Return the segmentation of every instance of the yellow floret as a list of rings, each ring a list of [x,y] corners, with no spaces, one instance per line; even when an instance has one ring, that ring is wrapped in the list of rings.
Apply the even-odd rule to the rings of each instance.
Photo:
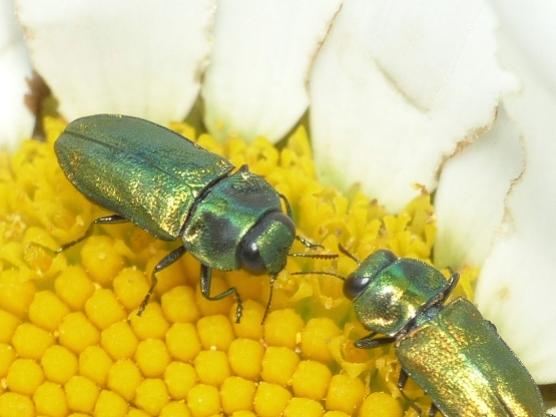
[[[12,340],[12,344],[19,356],[25,358],[39,359],[47,348],[54,343],[54,338],[52,334],[30,323],[23,323],[18,326],[14,333]]]
[[[228,314],[230,308],[235,301],[234,296],[229,296],[217,301],[213,300],[209,300],[201,294],[199,285],[196,286],[195,299],[196,303],[200,310],[203,316],[206,316],[220,314]],[[211,296],[217,295],[225,291],[229,288],[229,284],[220,277],[216,275],[217,271],[213,271],[213,275],[211,283]]]
[[[106,390],[102,390],[99,395],[94,409],[94,417],[124,417],[126,414],[128,409],[128,405],[126,401],[121,397],[115,393],[111,391]]]
[[[143,272],[134,267],[129,267],[121,270],[114,279],[112,284],[115,293],[120,303],[130,311],[136,309],[142,302],[149,288],[146,278]]]
[[[169,402],[169,397],[168,392],[164,383],[161,379],[144,379],[136,390],[136,397],[134,402],[136,406],[144,410],[153,416],[158,414],[165,404]]]
[[[99,340],[99,332],[96,328],[87,318],[82,312],[75,312],[65,316],[59,327],[59,343],[76,353],[80,353],[89,346],[97,344]]]
[[[268,347],[265,352],[262,361],[262,367],[261,378],[267,382],[276,383],[283,386],[288,385],[293,374],[297,368],[300,360],[297,354],[291,349],[284,347]]]
[[[194,359],[201,349],[201,345],[195,326],[189,323],[175,323],[168,331],[165,338],[168,349],[172,357],[184,361],[189,361]]]
[[[331,377],[331,373],[327,366],[318,362],[310,360],[306,360],[300,362],[292,377],[292,385],[294,393],[298,396],[305,397],[317,400],[322,400],[325,396]]]
[[[230,310],[228,316],[232,324],[235,333],[237,337],[253,339],[258,340],[263,338],[263,327],[261,324],[264,313],[264,307],[260,304],[252,300],[248,300],[243,303],[243,311],[240,323],[236,323],[235,317],[237,304],[234,304]]]
[[[230,414],[236,411],[243,410],[251,410],[256,389],[255,383],[240,377],[233,376],[226,378],[221,387],[220,391],[223,409],[225,413]]]
[[[359,417],[402,417],[403,411],[398,401],[387,394],[383,392],[374,392],[367,397],[363,402],[359,411]]]
[[[181,362],[172,362],[167,367],[164,374],[164,380],[171,396],[173,398],[178,400],[186,398],[187,395],[190,389],[194,386],[198,379],[195,369],[189,364]]]
[[[129,408],[128,412],[126,415],[126,417],[151,417],[148,413],[142,410],[135,408]]]
[[[94,294],[88,300],[85,305],[85,311],[89,319],[95,326],[101,330],[105,329],[114,323],[124,319],[126,314],[122,306],[118,302],[114,293],[110,290],[101,288],[96,290]]]
[[[75,354],[64,347],[59,345],[53,345],[46,350],[41,360],[41,364],[47,379],[51,381],[63,384],[73,376],[77,372],[78,362]]]
[[[131,320],[131,325],[135,333],[139,339],[143,340],[151,338],[158,339],[163,339],[169,327],[169,324],[165,318],[159,304],[155,302],[150,302],[146,307],[141,316],[132,313]]]
[[[296,398],[291,399],[286,408],[284,412],[284,417],[321,417],[324,411],[322,405],[317,401],[305,398]]]
[[[264,338],[267,343],[272,346],[282,346],[292,348],[296,347],[298,335],[304,324],[300,316],[291,309],[284,309],[282,310],[277,310],[270,313],[264,325]]]
[[[249,339],[235,339],[230,346],[228,353],[228,356],[231,368],[235,374],[253,380],[258,379],[261,369],[261,364],[264,352],[264,349],[260,342]]]
[[[251,411],[245,410],[239,410],[241,411],[237,411],[232,414],[231,417],[257,417],[255,413]]]
[[[16,359],[10,366],[6,379],[8,390],[22,394],[32,395],[40,384],[43,382],[44,378],[43,370],[41,368],[34,360],[28,359]]]
[[[135,353],[135,359],[144,376],[150,377],[154,377],[162,375],[166,367],[170,362],[170,356],[165,345],[161,340],[155,339],[148,339],[140,342]]]
[[[87,414],[82,413],[78,412],[74,413],[73,413],[68,416],[69,417],[89,417],[89,415]]]
[[[70,266],[59,275],[55,282],[55,287],[56,293],[60,298],[63,301],[74,310],[80,310],[84,305],[87,300],[94,292],[94,286],[92,282],[89,278],[84,269],[79,266]]]
[[[52,291],[41,291],[36,293],[32,302],[29,308],[29,318],[31,322],[49,331],[53,331],[57,329],[63,318],[63,317],[69,313],[69,309]]]
[[[194,417],[208,417],[219,413],[221,410],[220,398],[218,390],[213,386],[202,384],[197,384],[189,392],[187,396],[187,404],[191,412]]]
[[[116,322],[108,328],[102,331],[101,338],[101,345],[112,358],[115,359],[132,358],[135,352],[138,344],[137,337],[127,322]]]
[[[16,352],[14,350],[12,346],[5,343],[0,343],[0,378],[4,377],[7,373],[10,367],[16,356]]]
[[[65,394],[61,386],[52,382],[47,381],[38,387],[33,396],[33,399],[37,413],[53,417],[63,417],[67,415],[68,411]]]
[[[231,323],[225,315],[214,315],[201,318],[197,323],[197,329],[202,346],[206,349],[211,349],[215,348],[226,352],[234,337]]]
[[[352,415],[341,411],[329,411],[325,413],[323,417],[349,417]]]
[[[219,351],[201,351],[197,356],[194,361],[195,368],[200,381],[206,384],[220,386],[225,379],[230,375],[230,370],[226,353]]]
[[[35,287],[31,281],[22,280],[22,279],[16,270],[6,270],[4,271],[0,271],[0,308],[5,310],[21,318],[24,317],[33,298],[35,291]]]
[[[93,280],[104,286],[109,285],[124,265],[124,261],[121,255],[115,250],[113,241],[109,236],[101,235],[93,235],[86,240],[81,250],[81,260],[87,272]]]
[[[79,359],[79,373],[82,375],[87,377],[100,386],[103,386],[106,380],[107,375],[112,365],[112,360],[104,350],[98,346],[90,346],[81,353]]]
[[[92,412],[99,394],[99,387],[92,381],[86,377],[77,375],[74,376],[66,383],[64,387],[67,403],[70,410],[85,412]]]
[[[0,309],[0,342],[9,342],[12,338],[13,334],[21,322],[18,317],[4,310]]]
[[[162,409],[158,417],[190,417],[191,414],[187,406],[182,402],[178,402],[174,401],[166,404]]]
[[[263,382],[261,382],[258,387],[255,395],[254,404],[255,412],[261,417],[280,417],[287,405],[291,397],[291,393],[287,390],[279,385]]]
[[[340,330],[336,324],[329,318],[314,318],[310,319],[301,333],[301,349],[303,357],[323,362],[330,362],[333,358],[328,348],[332,339],[340,334]]]
[[[29,397],[17,393],[7,392],[0,395],[0,417],[34,417],[34,407],[33,403]]]
[[[200,315],[199,310],[195,302],[195,294],[192,288],[187,286],[178,286],[163,294],[161,298],[161,304],[165,317],[171,322],[195,322]]]
[[[358,378],[349,377],[348,375],[339,374],[332,377],[326,398],[326,407],[331,410],[343,411],[348,414],[352,415],[359,406],[365,395],[366,390],[362,381]]]
[[[128,359],[121,359],[114,363],[111,367],[108,374],[107,386],[120,395],[128,401],[132,401],[135,396],[136,389],[143,379],[143,377],[137,365],[132,361]]]

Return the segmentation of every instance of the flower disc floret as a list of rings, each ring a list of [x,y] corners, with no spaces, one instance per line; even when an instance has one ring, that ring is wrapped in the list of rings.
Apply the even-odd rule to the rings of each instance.
[[[216,349],[224,351],[227,351],[230,344],[234,338],[234,335],[231,323],[227,317],[223,315],[212,315],[201,318],[197,323],[197,329],[200,341],[204,349]]]
[[[80,310],[93,292],[94,292],[94,285],[82,267],[76,266],[69,266],[55,279],[55,287],[56,293],[61,300],[74,310]]]
[[[94,382],[84,376],[76,375],[66,382],[64,389],[66,396],[68,406],[70,410],[88,413],[93,411],[100,389]]]
[[[241,376],[248,379],[255,380],[259,378],[261,371],[261,364],[264,352],[264,348],[260,342],[255,340],[238,338],[231,343],[228,353],[229,362],[232,370],[236,375]]]
[[[79,357],[79,374],[89,378],[100,386],[105,384],[107,375],[111,367],[113,362],[109,355],[99,346],[90,346],[81,353]]]
[[[120,359],[113,364],[109,370],[106,385],[113,391],[121,396],[129,402],[135,397],[136,389],[143,380],[143,376],[138,366],[132,360],[126,359]]]

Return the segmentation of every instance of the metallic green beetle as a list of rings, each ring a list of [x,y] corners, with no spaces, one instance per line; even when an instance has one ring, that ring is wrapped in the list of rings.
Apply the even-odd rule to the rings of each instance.
[[[355,342],[355,347],[367,349],[391,342],[395,343],[396,353],[402,368],[398,383],[401,393],[409,376],[432,398],[433,404],[428,415],[433,416],[438,408],[445,417],[546,417],[539,390],[527,370],[498,334],[493,324],[484,319],[473,304],[461,297],[445,305],[448,296],[458,281],[458,274],[454,273],[447,282],[437,269],[420,261],[406,258],[398,258],[390,251],[378,250],[365,259],[345,281],[344,294],[353,301],[354,311],[361,322],[371,333]]]
[[[139,118],[115,115],[94,115],[75,120],[68,125],[55,144],[55,150],[60,164],[68,179],[89,199],[118,214],[96,219],[81,238],[64,245],[61,250],[78,243],[90,234],[92,225],[131,221],[156,237],[165,240],[175,240],[181,237],[184,243],[165,257],[156,265],[151,276],[151,287],[139,310],[143,310],[156,285],[156,273],[173,263],[188,251],[201,262],[201,292],[207,299],[215,300],[234,294],[238,303],[236,319],[241,319],[242,306],[240,297],[234,286],[217,295],[210,295],[211,269],[229,270],[243,268],[255,274],[269,273],[272,284],[277,274],[285,265],[290,247],[296,237],[309,246],[308,242],[296,236],[291,218],[281,211],[281,196],[261,177],[250,172],[245,165],[236,171],[229,161],[204,149],[169,129]]]

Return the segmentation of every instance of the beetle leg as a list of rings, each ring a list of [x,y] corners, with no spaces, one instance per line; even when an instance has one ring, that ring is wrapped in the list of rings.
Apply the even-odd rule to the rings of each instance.
[[[367,336],[366,336],[355,341],[354,344],[356,348],[365,349],[369,349],[377,347],[386,344],[394,342],[397,339],[394,337],[385,337],[373,338],[377,334],[373,332]]]
[[[403,398],[407,401],[411,408],[412,408],[418,413],[420,417],[424,416],[423,415],[422,409],[410,398],[405,394],[404,389],[408,379],[408,375],[406,371],[402,368],[400,371],[400,373],[397,384],[399,390]]]
[[[340,243],[338,243],[338,248],[343,254],[347,256],[358,264],[360,263],[360,260],[352,254]]]
[[[430,408],[429,410],[428,417],[434,417],[438,409],[434,403],[432,403]]]
[[[322,245],[315,243],[303,236],[296,234],[295,239],[302,243],[306,247],[310,249],[325,249]],[[288,217],[293,220],[293,212],[290,204],[288,200],[284,194],[278,193],[279,197],[284,203]]]
[[[243,307],[241,299],[239,293],[235,287],[231,287],[224,291],[219,294],[212,296],[210,295],[212,274],[212,270],[207,266],[201,263],[201,269],[200,286],[201,292],[206,299],[211,300],[220,300],[228,296],[233,295],[235,296],[237,304],[236,315],[236,323],[239,323],[242,315]]]
[[[289,202],[285,195],[278,193],[278,194],[280,198],[284,203],[286,209],[286,213],[293,221],[293,214],[290,203]]]
[[[269,285],[269,297],[267,303],[265,307],[264,313],[261,322],[261,326],[265,321],[270,309],[272,301],[273,296],[274,284],[277,278],[277,275],[272,275],[270,276]]]
[[[185,247],[181,246],[172,251],[156,264],[151,274],[151,285],[138,310],[137,315],[140,316],[143,312],[147,305],[149,300],[153,293],[158,281],[156,274],[165,268],[177,261],[180,257],[184,255],[186,251]]]
[[[77,239],[66,243],[62,245],[54,251],[56,254],[60,253],[69,248],[79,243],[85,239],[90,236],[93,230],[93,226],[99,224],[115,224],[129,222],[129,220],[117,214],[100,217],[92,221],[83,235]]]
[[[440,301],[442,301],[446,300],[459,281],[459,274],[458,272],[454,272],[451,276],[447,285],[442,292]]]

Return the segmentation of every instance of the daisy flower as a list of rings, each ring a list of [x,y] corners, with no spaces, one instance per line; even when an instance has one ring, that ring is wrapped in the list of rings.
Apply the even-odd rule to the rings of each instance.
[[[528,368],[538,384],[556,383],[556,337],[548,332],[556,323],[552,254],[556,249],[554,142],[550,138],[556,108],[552,46],[556,41],[549,17],[554,6],[535,0],[523,12],[517,2],[453,1],[432,0],[425,5],[404,1],[325,0],[317,2],[204,0],[155,2],[107,1],[0,0],[0,192],[0,417],[55,416],[253,416],[272,417],[413,416],[417,414],[395,385],[400,370],[392,346],[363,352],[353,347],[353,341],[365,334],[336,278],[291,274],[298,271],[333,271],[347,276],[357,265],[343,253],[337,260],[292,258],[278,277],[272,311],[264,324],[260,323],[269,291],[268,281],[241,271],[215,272],[214,292],[234,285],[246,301],[242,322],[234,323],[234,299],[209,302],[199,294],[199,263],[190,255],[162,272],[155,296],[142,316],[135,314],[148,288],[150,271],[172,247],[132,225],[101,226],[87,240],[54,257],[48,250],[82,236],[92,220],[107,212],[90,202],[68,182],[55,159],[53,144],[69,120],[96,113],[120,113],[142,117],[166,125],[202,146],[260,174],[291,202],[297,229],[333,253],[341,243],[360,260],[380,247],[434,264],[446,274],[457,268],[463,277],[454,294],[472,299]],[[405,390],[412,403],[427,408],[431,400],[411,381]],[[48,87],[48,95],[38,93],[41,85]]]

